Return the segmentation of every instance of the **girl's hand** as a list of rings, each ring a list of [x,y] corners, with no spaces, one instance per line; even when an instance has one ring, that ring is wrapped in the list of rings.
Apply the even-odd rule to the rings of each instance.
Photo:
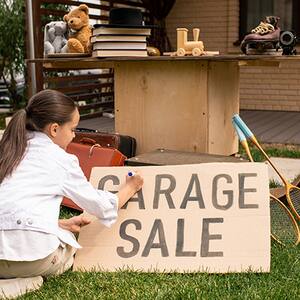
[[[138,172],[134,172],[134,176],[128,176],[127,175],[125,184],[123,185],[122,186],[117,194],[119,200],[118,203],[118,208],[121,208],[136,192],[140,190],[142,186],[144,181],[142,177]]]
[[[81,214],[82,215],[72,217],[68,219],[60,219],[59,222],[59,227],[61,227],[63,229],[70,231],[74,233],[79,233],[81,228],[82,227],[86,225],[90,224],[91,221],[86,217]]]
[[[141,189],[144,182],[144,181],[139,172],[135,171],[134,171],[132,176],[127,175],[126,178],[126,184],[127,184],[136,192],[140,190]]]

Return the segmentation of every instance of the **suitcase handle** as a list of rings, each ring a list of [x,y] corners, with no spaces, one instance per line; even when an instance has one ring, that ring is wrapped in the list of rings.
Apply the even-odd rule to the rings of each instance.
[[[97,144],[93,144],[95,145],[92,145],[89,151],[89,159],[91,157],[93,153],[93,149],[96,147],[102,148],[101,147],[101,145]]]
[[[87,137],[83,137],[79,142],[82,144],[86,144],[93,145],[97,144],[95,140]]]

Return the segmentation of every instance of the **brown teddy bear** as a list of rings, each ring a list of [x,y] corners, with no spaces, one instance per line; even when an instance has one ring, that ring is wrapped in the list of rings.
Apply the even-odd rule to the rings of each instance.
[[[92,31],[91,27],[89,24],[88,5],[82,4],[76,8],[72,10],[64,16],[63,20],[68,23],[69,32],[69,36],[67,44],[67,53],[91,53],[91,48],[90,39]]]

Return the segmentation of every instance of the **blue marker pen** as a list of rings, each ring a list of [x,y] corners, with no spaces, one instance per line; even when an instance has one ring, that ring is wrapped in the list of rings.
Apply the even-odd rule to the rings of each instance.
[[[133,177],[131,176],[135,176],[135,172],[131,171],[129,171],[128,174],[128,176]]]

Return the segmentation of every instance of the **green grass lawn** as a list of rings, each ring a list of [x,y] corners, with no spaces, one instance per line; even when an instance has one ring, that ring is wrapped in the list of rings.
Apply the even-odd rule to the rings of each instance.
[[[296,158],[300,158],[300,147],[298,146],[279,145],[275,148],[274,145],[270,145],[264,144],[263,147],[265,151],[268,155],[270,157],[277,157]],[[249,143],[249,147],[254,160],[258,162],[265,161],[265,158],[255,146]],[[247,155],[242,147],[240,147],[239,152],[243,158],[248,159]]]
[[[299,299],[300,287],[300,275],[299,246],[288,248],[280,246],[274,243],[272,247],[271,273],[215,274],[196,273],[191,274],[143,273],[122,271],[114,273],[90,272],[85,273],[69,271],[58,277],[51,278],[46,281],[40,290],[28,294],[18,298],[19,299],[109,299],[252,299]]]

